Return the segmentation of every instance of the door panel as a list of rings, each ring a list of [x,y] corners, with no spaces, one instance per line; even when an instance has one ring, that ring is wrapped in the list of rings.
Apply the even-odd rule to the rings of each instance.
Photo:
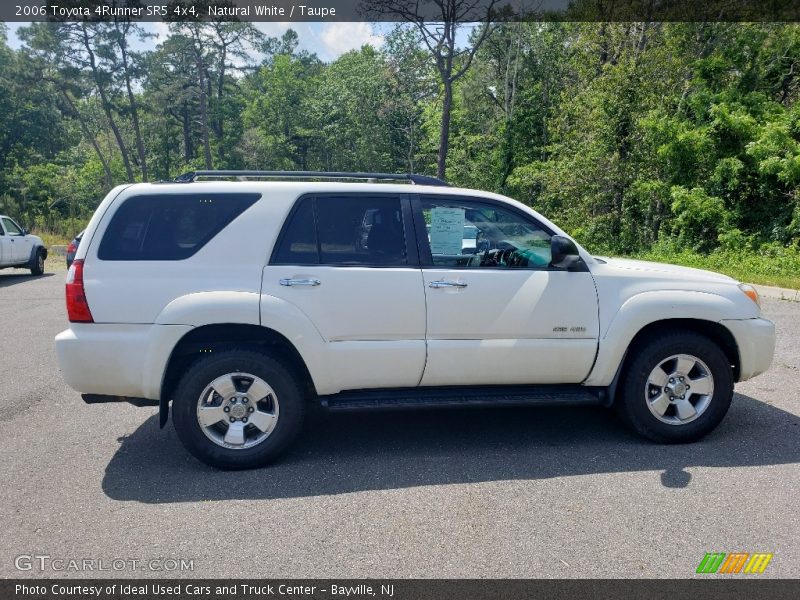
[[[6,237],[8,240],[6,247],[9,251],[9,255],[5,259],[8,264],[17,264],[25,262],[29,259],[31,247],[30,239],[22,235],[22,232],[15,222],[8,218],[2,219],[6,232]]]
[[[0,230],[0,266],[12,263],[12,245],[8,236],[4,235]]]
[[[458,340],[428,340],[428,359],[421,385],[426,386],[479,385],[506,385],[580,383],[587,376],[594,359],[596,350],[596,341],[591,339],[565,339],[556,341],[543,339],[513,339]]]
[[[549,267],[549,232],[530,217],[489,201],[451,197],[436,196],[422,199],[417,206],[418,222],[424,221],[428,234],[422,241],[423,271],[427,302],[427,330],[428,358],[421,385],[466,385],[580,383],[588,374],[595,359],[599,331],[596,290],[591,273],[560,270]],[[471,229],[478,228],[477,236]]]
[[[322,336],[327,342],[413,340],[425,341],[425,300],[420,269],[381,269],[364,267],[300,266],[274,266],[265,267],[263,276],[262,293],[280,298],[295,305],[311,319]],[[281,285],[281,279],[296,283],[290,285]]]
[[[18,236],[15,243],[16,257],[18,263],[26,262],[30,259],[32,248],[32,242],[30,236]]]
[[[559,271],[502,270],[452,271],[437,269],[423,269],[428,301],[428,339],[536,339],[597,338],[597,302],[593,279],[590,274]],[[430,285],[443,280],[464,283],[466,288],[435,288]],[[566,326],[566,331],[555,329]]]
[[[421,385],[572,383],[581,382],[588,374],[595,357],[598,331],[596,292],[591,274],[553,271],[507,270],[489,270],[479,271],[424,269],[423,274],[427,291],[428,361]],[[431,283],[451,280],[467,287],[431,288]]]
[[[425,365],[425,300],[420,269],[387,269],[317,266],[269,266],[264,269],[262,294],[278,297],[296,306],[310,319],[328,345],[326,353],[331,362],[329,372],[333,375],[335,390],[417,386]],[[281,280],[320,282],[318,285],[281,285]]]
[[[418,385],[424,369],[426,315],[425,294],[415,246],[405,241],[412,240],[409,202],[397,195],[370,194],[320,195],[302,197],[289,216],[273,253],[271,263],[263,271],[262,294],[277,297],[294,305],[308,317],[328,345],[326,351],[335,390],[387,387],[409,387]]]

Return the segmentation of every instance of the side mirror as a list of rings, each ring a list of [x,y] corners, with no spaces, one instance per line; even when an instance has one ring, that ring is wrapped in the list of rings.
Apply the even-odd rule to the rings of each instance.
[[[553,235],[551,239],[551,266],[557,268],[571,270],[578,265],[582,263],[577,247],[571,239],[560,235]]]

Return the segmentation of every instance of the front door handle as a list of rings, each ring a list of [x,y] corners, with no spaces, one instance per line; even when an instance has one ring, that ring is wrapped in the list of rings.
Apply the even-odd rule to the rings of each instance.
[[[294,286],[317,286],[321,285],[321,281],[318,279],[299,279],[285,278],[279,280],[280,285],[289,287]]]
[[[434,288],[443,288],[450,287],[461,288],[465,288],[469,285],[465,282],[455,281],[440,280],[436,280],[429,283],[429,287]]]

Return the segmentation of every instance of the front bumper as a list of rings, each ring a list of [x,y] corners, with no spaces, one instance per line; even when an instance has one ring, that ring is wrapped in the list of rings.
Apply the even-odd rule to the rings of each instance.
[[[763,318],[753,318],[755,319],[725,320],[720,322],[733,334],[738,348],[740,361],[740,369],[738,381],[747,380],[768,370],[773,360],[775,347],[775,326],[773,322]]]

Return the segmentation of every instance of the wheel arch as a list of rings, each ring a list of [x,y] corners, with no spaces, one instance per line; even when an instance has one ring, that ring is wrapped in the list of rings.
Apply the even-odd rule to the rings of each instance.
[[[45,261],[48,257],[48,251],[46,247],[42,244],[34,244],[31,249],[31,252],[29,258],[29,262],[32,266],[36,259],[37,255],[41,252]]]
[[[194,328],[181,338],[171,352],[162,380],[160,399],[160,426],[163,427],[167,421],[170,401],[180,378],[194,361],[209,354],[231,348],[240,348],[244,347],[269,353],[291,370],[300,381],[303,389],[309,397],[316,394],[315,384],[305,360],[292,342],[281,333],[273,329],[258,325],[238,323],[215,323]]]
[[[692,331],[708,338],[721,348],[730,362],[733,371],[734,381],[737,381],[740,373],[741,361],[738,346],[732,333],[721,323],[702,319],[682,318],[671,318],[657,321],[650,323],[639,330],[631,341],[630,348],[634,349],[653,335],[680,330]],[[626,363],[631,353],[627,352]]]
[[[738,379],[741,369],[740,353],[733,333],[722,323],[726,319],[743,319],[742,308],[734,299],[717,293],[686,290],[652,290],[633,295],[627,299],[612,317],[601,328],[602,333],[599,341],[597,358],[590,374],[583,383],[587,385],[604,387],[612,385],[623,367],[630,348],[635,341],[662,328],[681,327],[701,333],[720,344],[734,367],[734,373]]]
[[[741,359],[737,343],[733,334],[721,323],[702,319],[686,318],[670,318],[651,322],[642,327],[632,338],[619,363],[613,378],[608,387],[606,406],[610,406],[616,401],[621,380],[638,348],[654,336],[664,333],[673,333],[680,330],[689,331],[702,335],[717,344],[730,362],[733,374],[733,380],[738,382],[741,369]]]

